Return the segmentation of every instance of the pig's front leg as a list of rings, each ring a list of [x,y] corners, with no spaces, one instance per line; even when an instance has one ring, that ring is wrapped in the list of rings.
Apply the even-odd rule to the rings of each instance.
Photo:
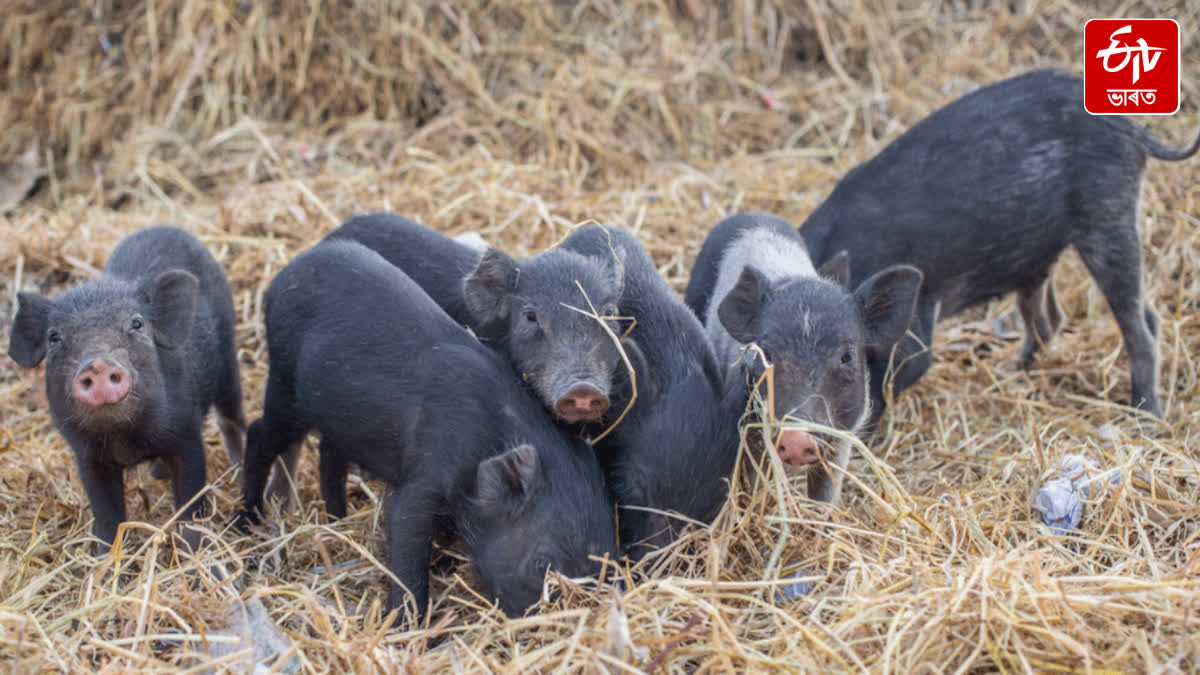
[[[123,482],[124,468],[116,464],[97,461],[86,461],[81,458],[81,453],[76,452],[76,458],[82,484],[90,502],[94,518],[94,534],[101,541],[94,547],[94,554],[98,556],[106,554],[114,542],[118,527],[126,518]]]
[[[388,564],[389,569],[402,585],[390,584],[388,609],[403,608],[408,604],[410,593],[412,605],[408,605],[413,617],[420,616],[424,612],[428,599],[428,581],[432,544],[436,529],[435,517],[431,510],[430,500],[413,486],[409,485],[396,490],[389,496],[386,505]]]
[[[182,434],[176,454],[168,464],[174,470],[173,479],[173,496],[176,510],[184,509],[179,516],[180,526],[184,540],[193,552],[198,550],[201,542],[201,537],[198,531],[189,526],[191,521],[207,514],[208,497],[195,498],[207,486],[206,462],[202,437],[198,430]]]

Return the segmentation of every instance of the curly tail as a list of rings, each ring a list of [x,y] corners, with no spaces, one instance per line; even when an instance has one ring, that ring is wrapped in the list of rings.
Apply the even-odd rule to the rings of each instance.
[[[1150,132],[1140,125],[1134,124],[1134,137],[1148,154],[1158,159],[1169,161],[1180,161],[1195,155],[1200,148],[1200,132],[1188,147],[1177,148],[1168,147],[1162,144],[1152,136]]]

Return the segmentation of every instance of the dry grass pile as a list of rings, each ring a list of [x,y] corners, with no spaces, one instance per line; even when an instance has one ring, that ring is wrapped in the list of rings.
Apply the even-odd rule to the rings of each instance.
[[[138,471],[126,479],[131,524],[124,554],[97,561],[89,556],[90,513],[69,453],[49,421],[39,375],[0,363],[0,658],[16,671],[167,670],[194,664],[184,643],[221,641],[214,632],[237,599],[259,599],[296,647],[287,665],[315,672],[557,669],[941,672],[1011,670],[1193,671],[1200,667],[1200,277],[1200,160],[1172,164],[1149,162],[1142,219],[1148,296],[1160,315],[1164,423],[1140,430],[1121,404],[1129,395],[1128,367],[1114,320],[1073,253],[1065,257],[1056,275],[1066,326],[1029,373],[1011,371],[1019,346],[1009,298],[941,324],[933,369],[893,408],[888,435],[856,455],[842,506],[831,510],[803,499],[803,479],[743,460],[742,481],[719,520],[628,575],[625,595],[562,580],[563,597],[528,618],[506,621],[472,592],[469,564],[454,565],[434,583],[434,609],[421,629],[384,631],[380,485],[354,482],[350,518],[326,525],[320,515],[313,452],[303,462],[300,511],[282,518],[277,537],[241,537],[226,531],[239,490],[210,428],[211,529],[222,545],[198,561],[173,556],[161,526],[170,518],[170,491]],[[753,207],[800,222],[842,174],[930,111],[977,85],[1044,64],[1081,69],[1083,23],[1092,16],[1168,16],[1179,20],[1184,40],[1184,109],[1150,126],[1177,145],[1200,129],[1200,6],[1185,0],[1155,4],[1105,2],[1095,11],[1069,2],[755,1],[412,3],[378,1],[289,3],[16,0],[0,16],[0,154],[23,182],[45,169],[37,190],[0,219],[5,318],[17,288],[53,291],[96,274],[115,241],[140,225],[176,221],[198,234],[225,265],[234,286],[247,406],[254,417],[266,373],[260,298],[273,273],[344,218],[364,210],[390,208],[451,233],[473,230],[516,254],[538,251],[587,218],[632,227],[679,290],[708,228],[730,211]],[[1084,454],[1102,469],[1078,531],[1053,537],[1031,508],[1037,488],[1066,453]],[[241,574],[236,586],[186,577],[217,559]],[[775,597],[797,572],[814,586],[793,600]],[[22,175],[18,158],[33,149],[39,159]]]

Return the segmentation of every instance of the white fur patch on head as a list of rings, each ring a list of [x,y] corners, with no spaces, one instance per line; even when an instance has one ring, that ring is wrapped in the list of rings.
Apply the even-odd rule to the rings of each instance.
[[[786,237],[766,226],[747,229],[730,243],[722,255],[718,274],[707,310],[707,330],[719,360],[725,363],[735,362],[741,355],[742,345],[732,338],[720,323],[717,308],[734,287],[745,266],[752,265],[771,281],[792,277],[816,277],[817,273],[802,240]]]

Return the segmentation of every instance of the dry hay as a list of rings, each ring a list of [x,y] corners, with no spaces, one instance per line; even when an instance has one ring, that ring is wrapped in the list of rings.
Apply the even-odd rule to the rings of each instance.
[[[384,631],[378,483],[351,485],[352,516],[329,525],[320,516],[312,452],[303,462],[301,511],[285,517],[276,537],[239,537],[225,531],[238,491],[213,429],[208,435],[218,549],[199,561],[174,558],[160,527],[170,518],[170,492],[138,471],[126,481],[132,519],[122,557],[89,558],[90,513],[67,448],[49,423],[39,374],[0,364],[0,657],[16,671],[167,670],[190,665],[179,635],[199,638],[218,624],[238,590],[208,580],[190,588],[186,572],[218,558],[241,573],[242,598],[258,597],[294,641],[302,667],[315,672],[563,669],[937,672],[1035,670],[1193,671],[1200,667],[1200,377],[1194,357],[1200,347],[1200,160],[1176,164],[1150,161],[1142,202],[1148,294],[1161,319],[1164,424],[1139,431],[1125,408],[1129,373],[1115,321],[1072,253],[1056,274],[1066,326],[1030,373],[1014,372],[1013,301],[1001,300],[940,325],[932,371],[896,401],[887,438],[869,446],[879,465],[857,456],[841,508],[830,510],[804,499],[802,480],[742,461],[744,481],[713,528],[701,530],[630,576],[624,597],[565,580],[563,598],[527,618],[507,622],[472,592],[469,565],[453,565],[433,586],[434,609],[420,630]],[[1200,8],[1187,0],[1150,5],[1106,3],[1096,11],[1067,2],[678,2],[495,3],[464,10],[442,2],[284,3],[18,0],[0,18],[0,160],[14,163],[36,143],[49,177],[2,221],[3,316],[10,317],[15,288],[52,291],[96,274],[112,244],[137,226],[173,220],[198,234],[225,265],[235,289],[246,400],[252,416],[260,404],[265,371],[260,295],[277,269],[349,214],[389,208],[448,232],[475,230],[516,254],[538,251],[587,218],[632,227],[678,290],[707,229],[727,212],[752,207],[800,222],[841,175],[924,115],[973,86],[1044,64],[1080,68],[1083,21],[1092,16],[1169,16],[1179,20],[1184,38],[1185,103],[1180,114],[1150,124],[1177,145],[1197,130]],[[1087,502],[1079,531],[1054,538],[1030,507],[1037,487],[1066,453],[1086,454],[1121,482]],[[776,602],[777,579],[800,569],[816,584],[795,601]]]

